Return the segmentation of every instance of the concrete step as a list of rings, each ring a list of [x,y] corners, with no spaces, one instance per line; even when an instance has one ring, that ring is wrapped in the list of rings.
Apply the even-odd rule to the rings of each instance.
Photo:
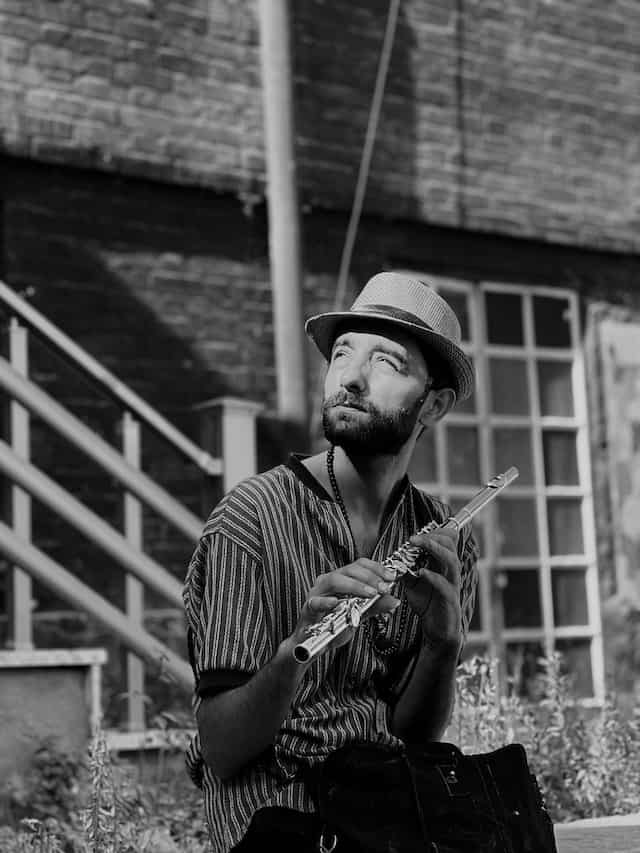
[[[640,853],[640,812],[629,815],[580,820],[562,824],[556,824],[555,829],[558,849],[558,853]]]

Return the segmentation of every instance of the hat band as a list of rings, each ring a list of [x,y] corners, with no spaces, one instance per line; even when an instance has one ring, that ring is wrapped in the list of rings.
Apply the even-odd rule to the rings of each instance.
[[[386,305],[370,304],[354,307],[350,310],[357,312],[369,312],[382,313],[393,319],[410,323],[414,325],[418,325],[426,330],[433,331],[433,328],[415,315],[397,308]]]

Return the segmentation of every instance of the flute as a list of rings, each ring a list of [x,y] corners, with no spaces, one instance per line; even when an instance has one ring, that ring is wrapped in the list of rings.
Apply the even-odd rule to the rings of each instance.
[[[383,595],[377,594],[370,598],[346,597],[340,601],[335,608],[307,629],[307,638],[294,647],[293,656],[300,663],[306,663],[322,651],[346,630],[358,627],[362,617]],[[465,505],[442,524],[432,521],[417,532],[421,534],[452,526],[458,531],[463,527],[519,475],[518,469],[512,466],[501,474],[495,476]],[[383,566],[396,571],[396,577],[392,584],[396,584],[406,574],[417,576],[421,559],[425,558],[425,550],[408,542],[403,544],[387,558],[383,561]]]

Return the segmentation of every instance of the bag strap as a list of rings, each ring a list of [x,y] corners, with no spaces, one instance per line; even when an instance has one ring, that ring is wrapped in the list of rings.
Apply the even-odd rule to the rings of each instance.
[[[406,768],[407,768],[414,800],[423,838],[426,844],[429,840],[429,836],[427,823],[419,793],[416,773],[411,761],[404,751],[402,755]],[[434,848],[433,842],[430,843],[431,848]],[[435,849],[437,853],[437,847]]]

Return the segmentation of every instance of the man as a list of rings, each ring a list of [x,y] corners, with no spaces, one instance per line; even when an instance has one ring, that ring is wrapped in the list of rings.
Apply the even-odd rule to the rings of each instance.
[[[215,853],[261,851],[272,842],[278,850],[364,851],[348,838],[324,834],[318,814],[312,775],[330,755],[365,741],[389,749],[441,738],[452,712],[456,668],[475,602],[477,549],[467,527],[458,535],[443,529],[419,536],[414,533],[432,520],[444,523],[448,509],[410,484],[406,472],[417,438],[473,391],[473,369],[460,346],[460,326],[450,306],[427,284],[404,274],[388,272],[370,278],[349,311],[320,314],[308,320],[305,328],[328,362],[322,415],[328,450],[309,457],[293,456],[288,463],[244,481],[223,498],[207,522],[187,573],[184,594],[196,688],[195,711],[199,731],[188,752],[189,771],[204,791],[205,811]],[[342,596],[379,597],[358,628],[341,633],[327,650],[302,665],[294,658],[293,648],[308,636],[308,629],[336,606]],[[417,576],[392,585],[396,575],[383,565],[385,558],[409,539],[429,557]]]

